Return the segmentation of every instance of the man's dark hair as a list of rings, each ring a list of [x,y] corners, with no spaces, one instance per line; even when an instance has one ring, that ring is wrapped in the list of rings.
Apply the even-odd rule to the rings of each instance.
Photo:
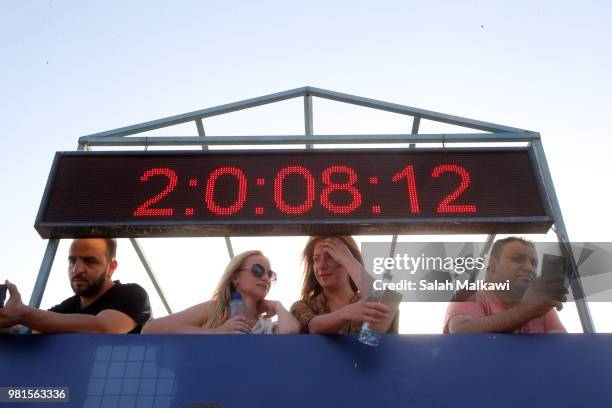
[[[490,253],[486,270],[485,280],[488,281],[490,277],[489,275],[490,271],[490,267],[492,258],[499,260],[501,254],[505,245],[511,242],[519,242],[525,245],[531,247],[535,252],[536,250],[534,243],[531,241],[523,238],[511,236],[503,239],[497,240],[492,246]]]
[[[503,239],[497,240],[493,245],[490,252],[490,259],[494,257],[498,260],[502,252],[505,245],[511,242],[519,242],[525,245],[530,247],[535,250],[535,246],[533,242],[529,240],[523,238],[511,236]]]
[[[108,238],[104,238],[105,244],[106,242],[107,254],[107,258],[109,262],[116,258],[117,243],[117,239]]]

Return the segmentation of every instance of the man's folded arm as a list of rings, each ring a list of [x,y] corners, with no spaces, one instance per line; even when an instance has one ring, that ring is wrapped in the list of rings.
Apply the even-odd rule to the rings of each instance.
[[[28,308],[23,315],[22,323],[34,331],[42,333],[113,333],[117,334],[124,333],[128,333],[136,327],[136,322],[126,314],[117,310],[109,309],[104,310],[96,315],[78,314],[62,314],[38,309]]]

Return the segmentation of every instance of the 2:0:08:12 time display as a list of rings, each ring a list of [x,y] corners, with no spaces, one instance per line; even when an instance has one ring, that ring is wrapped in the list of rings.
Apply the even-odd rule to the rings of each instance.
[[[273,201],[278,211],[291,215],[300,215],[312,210],[316,202],[332,214],[351,214],[363,204],[363,194],[358,185],[359,178],[354,168],[336,164],[323,169],[318,181],[309,168],[299,165],[290,165],[276,171],[272,183]],[[238,213],[243,209],[248,196],[249,181],[243,169],[233,166],[224,166],[213,169],[203,185],[203,200],[208,211],[219,216],[226,216]],[[164,189],[137,207],[133,214],[137,217],[147,217],[151,216],[170,217],[174,215],[174,208],[160,208],[155,206],[175,190],[180,181],[175,170],[167,167],[147,169],[140,178],[141,183],[146,183],[155,177],[164,177],[167,183]],[[476,205],[454,203],[470,185],[471,179],[469,171],[456,164],[447,163],[435,166],[430,176],[437,179],[445,173],[454,173],[458,178],[458,186],[439,202],[436,209],[437,213],[477,213]],[[403,169],[392,175],[391,180],[395,182],[405,182],[406,213],[417,214],[421,212],[413,165],[407,164]],[[373,186],[378,186],[380,182],[379,176],[369,176],[366,181]],[[372,214],[381,214],[381,204],[372,204],[371,208]],[[266,177],[258,177],[253,185],[263,187],[266,183]],[[199,185],[199,179],[189,178],[188,185],[195,188]],[[254,215],[262,215],[266,207],[256,207]],[[186,209],[186,215],[195,215],[195,208],[191,207]],[[316,185],[322,185],[320,191],[316,191]],[[234,198],[233,203],[228,196]]]
[[[528,153],[525,149],[484,150],[432,149],[363,149],[357,150],[161,152],[110,152],[58,153],[43,205],[41,221],[46,223],[77,222],[103,223],[108,222],[190,221],[205,222],[219,220],[278,220],[284,222],[292,220],[384,219],[506,217],[546,216]]]

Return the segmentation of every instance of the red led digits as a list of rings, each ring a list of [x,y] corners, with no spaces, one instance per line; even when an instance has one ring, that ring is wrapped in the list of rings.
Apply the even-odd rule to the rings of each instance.
[[[247,180],[243,172],[239,168],[232,166],[228,166],[224,167],[220,167],[214,170],[209,177],[206,184],[205,197],[205,201],[208,209],[211,212],[218,215],[231,215],[241,210],[246,200],[247,186]],[[218,206],[214,198],[215,188],[217,180],[219,177],[225,174],[235,176],[239,183],[238,188],[238,192],[236,200],[233,204],[227,207]]]
[[[432,173],[432,177],[439,177],[442,173],[453,172],[457,174],[461,177],[461,181],[459,187],[452,193],[445,197],[443,201],[439,205],[437,209],[437,213],[473,213],[477,211],[475,205],[471,204],[449,204],[456,199],[458,198],[469,185],[471,180],[468,171],[464,168],[455,164],[443,164],[435,167]]]
[[[420,212],[418,197],[417,193],[413,165],[407,165],[402,171],[397,173],[393,176],[392,181],[397,182],[404,178],[408,179],[407,180],[407,187],[410,204],[410,209],[411,213],[415,214]]]
[[[313,205],[315,193],[315,184],[314,179],[309,170],[301,166],[289,166],[280,170],[276,175],[274,182],[274,199],[279,210],[287,214],[302,214],[310,210]],[[284,179],[291,174],[298,174],[302,176],[306,182],[306,199],[299,205],[293,206],[286,203],[283,197],[283,193]]]
[[[149,208],[149,206],[157,203],[170,193],[176,187],[178,180],[176,173],[172,170],[168,168],[154,168],[148,170],[140,177],[140,181],[143,183],[148,181],[150,177],[159,176],[164,176],[168,178],[168,184],[164,190],[154,197],[147,200],[135,210],[133,215],[137,217],[152,216],[173,216],[173,208]]]
[[[348,166],[340,165],[335,165],[325,169],[322,174],[323,183],[328,187],[323,189],[320,199],[321,205],[333,213],[340,214],[348,214],[356,209],[361,205],[362,199],[360,191],[354,187],[357,181],[357,176],[354,170]],[[345,191],[352,195],[352,201],[348,204],[334,204],[329,199],[330,194],[335,191]],[[348,181],[343,183],[335,183],[331,181],[331,174],[346,174],[348,177]]]

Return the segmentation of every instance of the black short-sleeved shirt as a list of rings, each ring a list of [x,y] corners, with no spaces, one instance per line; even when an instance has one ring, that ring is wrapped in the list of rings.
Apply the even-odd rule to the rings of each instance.
[[[109,309],[116,310],[125,314],[131,318],[136,322],[136,327],[128,333],[140,333],[143,326],[151,317],[151,310],[148,296],[145,290],[137,284],[121,284],[120,281],[114,281],[114,285],[98,299],[83,309],[81,309],[80,301],[80,297],[76,295],[65,300],[60,304],[53,307],[48,311],[64,314],[83,314],[96,315],[102,311]]]

